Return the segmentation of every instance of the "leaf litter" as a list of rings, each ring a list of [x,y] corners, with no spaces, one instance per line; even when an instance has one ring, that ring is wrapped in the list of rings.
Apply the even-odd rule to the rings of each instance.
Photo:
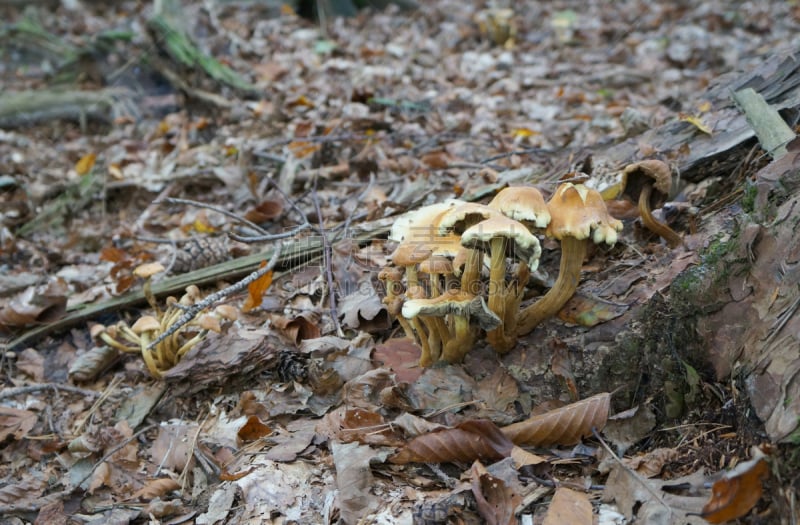
[[[292,237],[323,252],[282,267],[226,301],[240,317],[202,326],[206,332],[152,381],[145,362],[134,355],[106,353],[85,322],[4,356],[0,432],[4,445],[0,510],[31,521],[144,521],[352,523],[436,523],[449,519],[509,523],[535,515],[545,523],[587,523],[601,491],[607,504],[601,511],[653,523],[714,522],[770,512],[760,500],[769,462],[730,433],[731,422],[696,412],[676,427],[656,426],[657,400],[608,393],[607,388],[644,377],[632,371],[622,382],[593,381],[613,337],[635,320],[636,306],[659,300],[676,278],[701,261],[700,248],[714,242],[711,228],[685,238],[686,246],[672,253],[638,225],[618,248],[595,251],[584,263],[580,292],[558,315],[554,318],[502,357],[477,338],[462,363],[419,368],[420,348],[394,325],[377,272],[388,264],[393,247],[383,233],[357,238],[358,226],[384,220],[387,228],[401,212],[450,197],[486,198],[508,183],[531,182],[551,192],[557,178],[573,170],[582,150],[633,136],[629,107],[645,129],[680,119],[712,138],[719,131],[706,105],[692,103],[719,74],[756,65],[764,48],[777,47],[797,28],[798,14],[791,5],[750,6],[741,18],[714,1],[695,8],[628,1],[607,5],[533,4],[523,13],[441,0],[412,11],[364,11],[355,16],[311,24],[290,10],[261,17],[256,6],[182,6],[186,19],[199,20],[197,37],[239,71],[251,72],[261,100],[227,97],[232,106],[206,111],[187,100],[160,114],[131,115],[101,129],[60,122],[1,132],[0,265],[22,288],[0,295],[0,330],[16,333],[55,320],[80,305],[103,301],[144,285],[134,268],[157,260],[173,275],[208,267],[257,249],[228,240],[296,231]],[[62,38],[81,40],[86,17],[95,30],[139,23],[137,12],[77,6],[62,19],[43,11],[39,20]],[[159,310],[138,305],[91,319],[107,326],[130,326]],[[784,438],[793,407],[777,408],[774,394],[756,408]],[[542,293],[559,265],[548,247],[528,294]],[[726,387],[704,375],[693,380],[694,395],[724,398]],[[217,210],[155,201],[172,196],[203,201]],[[17,91],[34,87],[36,75],[19,74],[11,81]],[[597,443],[603,433],[626,457],[618,461]],[[707,489],[704,469],[732,470]],[[609,422],[609,413],[636,405],[639,414]],[[759,289],[758,308],[769,310],[777,300]],[[667,491],[685,481],[690,488],[677,495]],[[237,214],[259,228],[232,219],[222,211]],[[9,20],[18,24],[22,15],[11,6]],[[706,189],[690,188],[701,205]],[[68,380],[98,395],[84,396]],[[692,404],[678,391],[674,403]]]

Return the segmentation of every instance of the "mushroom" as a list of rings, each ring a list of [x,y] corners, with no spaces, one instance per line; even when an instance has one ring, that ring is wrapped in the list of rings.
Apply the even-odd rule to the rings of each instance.
[[[474,203],[465,203],[456,206],[450,210],[441,215],[438,221],[439,235],[451,234],[460,235],[468,228],[499,213],[485,205]],[[477,295],[479,291],[478,286],[482,257],[482,253],[478,250],[470,250],[466,255],[466,259],[461,276],[461,289]]]
[[[670,247],[674,248],[683,243],[681,237],[665,223],[659,221],[653,217],[651,210],[662,206],[668,197],[670,192],[672,180],[670,168],[665,162],[655,159],[651,159],[628,165],[623,171],[622,175],[623,195],[634,202],[638,202],[638,209],[645,227],[665,240]]]
[[[546,228],[550,221],[550,214],[542,194],[537,188],[530,186],[510,186],[503,189],[489,202],[488,206],[500,212],[504,215],[520,222],[527,226],[542,229]]]
[[[622,222],[609,216],[602,197],[600,193],[581,184],[563,183],[557,189],[547,204],[552,217],[545,234],[561,241],[561,254],[559,274],[552,288],[536,302],[521,311],[518,320],[518,329],[520,334],[528,333],[544,320],[559,311],[575,292],[580,278],[580,272],[590,236],[595,243],[605,242],[611,246],[617,241],[617,232],[622,230]]]
[[[510,186],[499,191],[488,205],[505,215],[522,223],[532,230],[544,230],[550,222],[551,217],[542,193],[536,188],[532,186]],[[529,268],[523,259],[519,263],[514,281],[506,287],[506,296],[505,315],[503,321],[505,335],[516,340],[516,332],[517,314],[524,295],[525,289],[531,274],[537,268]]]
[[[506,277],[506,255],[508,251],[514,257],[523,261],[526,266],[532,270],[536,270],[541,252],[539,241],[522,223],[503,215],[495,215],[465,230],[462,235],[461,242],[463,246],[475,249],[482,249],[489,252],[491,258],[488,297],[488,308],[504,322],[507,316],[506,309],[507,300]],[[491,345],[499,352],[506,353],[516,344],[516,333],[509,333],[505,331],[503,324],[487,333],[487,337]],[[513,316],[518,314],[514,311]]]
[[[450,316],[453,320],[450,336],[444,344],[442,359],[450,363],[460,362],[473,344],[475,335],[470,325],[472,321],[484,330],[489,331],[500,325],[501,321],[487,306],[482,297],[460,290],[446,290],[437,298],[409,300],[403,305],[402,314],[408,319],[413,319],[420,316],[443,317]]]
[[[400,314],[400,310],[402,306],[402,297],[401,288],[402,270],[395,267],[385,267],[379,273],[378,278],[384,283],[385,291],[385,296],[382,302],[386,305],[389,315],[396,318],[403,329],[408,338],[414,339],[414,331],[412,327]]]

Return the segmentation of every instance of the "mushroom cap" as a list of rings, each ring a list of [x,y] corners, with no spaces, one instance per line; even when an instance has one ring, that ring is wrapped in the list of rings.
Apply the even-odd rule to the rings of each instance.
[[[527,221],[539,228],[545,229],[550,221],[550,214],[542,194],[538,189],[532,186],[509,186],[497,193],[488,206],[517,221]]]
[[[541,250],[539,240],[521,223],[503,215],[496,215],[474,225],[463,232],[461,242],[464,247],[486,249],[492,239],[503,237],[509,240],[508,250],[513,257],[527,262],[532,272],[537,269]]]
[[[145,263],[138,266],[134,269],[133,274],[138,277],[145,278],[151,277],[156,274],[163,272],[165,268],[161,263],[157,262],[151,262],[149,263]]]
[[[424,244],[416,241],[403,241],[391,255],[392,262],[396,265],[406,267],[415,265],[421,262],[431,256],[432,250]]]
[[[378,275],[378,279],[382,281],[400,281],[403,275],[403,271],[401,268],[390,266],[382,268]]]
[[[430,229],[440,215],[464,203],[465,202],[455,199],[451,199],[441,203],[437,203],[419,208],[401,215],[394,223],[388,236],[389,240],[400,242],[411,239],[416,240],[429,238],[433,236],[431,229]]]
[[[439,218],[437,226],[440,235],[446,235],[450,233],[460,234],[468,228],[494,215],[500,215],[497,211],[485,205],[481,204],[468,202],[456,206],[442,214]]]
[[[419,315],[424,316],[443,317],[449,314],[466,317],[477,324],[484,330],[491,330],[498,327],[502,322],[498,316],[490,311],[483,298],[461,290],[447,290],[436,298],[407,300],[403,305],[402,310],[403,317],[410,319]]]
[[[139,318],[130,329],[136,334],[140,334],[144,332],[157,330],[161,328],[159,321],[153,316],[147,315]]]
[[[621,231],[623,227],[622,222],[610,216],[600,193],[581,184],[563,183],[557,189],[548,203],[551,215],[551,221],[546,230],[547,235],[560,240],[568,235],[577,239],[586,239],[591,236],[594,242],[598,244],[602,242],[612,245],[617,241],[617,232]]]
[[[433,274],[453,274],[453,263],[446,257],[434,254],[429,258],[419,264],[418,270],[420,273]]]
[[[652,182],[654,191],[651,192],[650,205],[653,209],[660,207],[669,196],[672,184],[672,177],[669,165],[659,159],[649,159],[626,166],[622,173],[622,194],[637,203],[643,186],[648,182]]]

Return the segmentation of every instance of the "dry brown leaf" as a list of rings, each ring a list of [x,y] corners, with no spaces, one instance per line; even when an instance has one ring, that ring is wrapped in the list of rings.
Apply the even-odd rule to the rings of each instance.
[[[432,432],[413,439],[395,455],[389,458],[390,463],[403,464],[411,462],[430,463],[455,462],[471,462],[479,459],[494,461],[510,455],[513,445],[493,422],[486,420],[471,420],[461,423],[456,427]]]
[[[382,416],[378,412],[357,408],[352,409],[343,406],[325,415],[316,428],[317,433],[334,440],[346,443],[356,441],[365,444],[388,446],[400,446],[402,442],[399,436],[395,434],[390,426],[386,424]]]
[[[264,200],[245,213],[245,218],[248,220],[257,224],[260,224],[268,222],[280,217],[283,211],[283,205],[281,201],[275,200]]]
[[[746,515],[761,498],[763,490],[762,482],[769,476],[769,467],[762,454],[753,459],[740,464],[713,484],[711,498],[703,508],[701,516],[707,521],[714,524],[727,522]]]
[[[559,487],[555,493],[543,522],[543,525],[562,525],[566,524],[575,525],[592,525],[593,521],[592,505],[586,494],[564,487]]]
[[[15,440],[20,440],[26,437],[37,421],[37,415],[31,411],[6,407],[0,407],[0,444],[12,435]]]
[[[421,351],[419,346],[410,338],[403,337],[389,339],[382,344],[377,346],[373,353],[373,360],[390,369],[394,372],[398,382],[412,383],[417,380],[422,373],[424,368],[418,366]]]
[[[573,373],[567,345],[559,339],[553,339],[550,345],[553,351],[551,358],[551,370],[555,376],[560,378],[564,381],[569,392],[572,401],[577,401],[579,398],[576,381]]]
[[[96,377],[105,370],[119,358],[119,351],[115,348],[108,346],[101,346],[92,348],[77,357],[69,367],[68,375],[74,382],[83,382],[90,381]]]
[[[577,443],[584,437],[591,435],[593,429],[600,431],[605,426],[608,416],[610,401],[610,393],[602,393],[591,397],[502,428],[502,432],[515,444],[544,447],[554,445],[571,445]]]
[[[516,525],[517,521],[514,511],[523,499],[501,479],[491,475],[481,463],[476,460],[470,472],[472,491],[475,497],[478,511],[488,525]]]
[[[321,337],[321,331],[313,314],[309,313],[304,313],[292,319],[281,317],[273,317],[273,325],[280,330],[285,336],[299,346],[302,341],[309,339],[315,339]]]
[[[95,468],[89,480],[89,485],[87,491],[90,495],[95,493],[93,492],[104,485],[111,486],[111,467],[108,462],[103,462]]]
[[[0,504],[7,505],[16,504],[20,504],[21,502],[33,500],[40,496],[46,486],[45,482],[28,476],[26,479],[0,487]]]
[[[271,434],[272,430],[269,426],[263,423],[258,416],[252,415],[248,417],[246,423],[237,431],[237,437],[243,442],[251,442]]]
[[[653,477],[660,474],[665,464],[675,460],[680,455],[676,449],[668,448],[658,448],[645,454],[630,458],[623,459],[623,463],[640,475],[647,477]]]
[[[181,485],[175,480],[171,478],[160,478],[158,479],[151,479],[147,481],[143,487],[133,494],[132,499],[143,501],[149,501],[157,497],[161,497],[170,492],[179,489]]]
[[[68,519],[64,511],[64,505],[62,499],[51,503],[41,508],[34,522],[34,525],[67,525]]]
[[[44,324],[60,318],[66,310],[68,285],[62,278],[55,278],[43,285],[28,288],[23,292],[12,299],[4,308],[0,309],[0,332],[10,332],[15,329],[37,324]]]

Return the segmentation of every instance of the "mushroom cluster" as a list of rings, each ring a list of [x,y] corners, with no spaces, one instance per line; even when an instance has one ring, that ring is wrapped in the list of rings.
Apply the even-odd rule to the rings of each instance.
[[[577,290],[581,269],[590,243],[614,245],[623,224],[609,214],[601,193],[580,183],[563,182],[548,201],[534,187],[509,187],[501,190],[488,205],[452,200],[424,207],[406,214],[395,222],[389,238],[399,243],[391,258],[393,265],[383,269],[379,276],[386,286],[385,303],[390,314],[397,318],[407,336],[416,340],[422,349],[420,366],[428,366],[437,361],[459,362],[468,351],[480,331],[485,331],[487,340],[497,352],[506,353],[515,346],[518,336],[530,332],[543,321],[560,311]],[[660,205],[667,190],[660,164],[643,162],[626,169],[627,192],[638,201],[644,223],[662,236],[673,246],[680,242],[680,237],[650,216],[651,207]],[[559,273],[552,287],[532,304],[521,308],[530,275],[537,269],[541,252],[538,234],[560,241],[561,251]]]

